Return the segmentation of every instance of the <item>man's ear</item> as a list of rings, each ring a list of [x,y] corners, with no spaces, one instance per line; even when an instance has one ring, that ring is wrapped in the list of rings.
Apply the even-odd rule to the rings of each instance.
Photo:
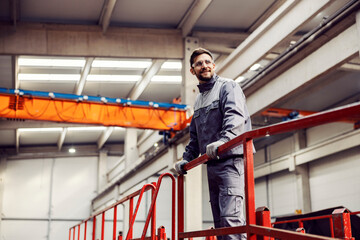
[[[190,68],[190,72],[194,75],[195,75],[195,72],[193,68]]]

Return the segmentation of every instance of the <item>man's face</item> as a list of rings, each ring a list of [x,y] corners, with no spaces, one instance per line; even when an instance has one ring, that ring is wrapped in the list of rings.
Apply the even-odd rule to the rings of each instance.
[[[212,59],[208,54],[204,53],[196,57],[193,64],[191,69],[190,70],[191,73],[197,77],[200,83],[204,83],[209,81],[213,76],[215,72],[215,64],[214,64]]]

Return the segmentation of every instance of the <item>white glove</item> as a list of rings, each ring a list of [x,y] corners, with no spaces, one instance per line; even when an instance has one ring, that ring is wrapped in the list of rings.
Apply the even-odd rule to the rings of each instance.
[[[210,158],[211,159],[217,159],[217,151],[218,147],[222,145],[223,143],[224,145],[224,142],[220,140],[219,140],[217,141],[216,141],[207,145],[206,149],[206,153]]]
[[[183,169],[184,165],[188,163],[188,161],[186,160],[180,160],[182,161],[178,161],[175,165],[175,168],[176,172],[180,175],[186,174],[187,172]]]

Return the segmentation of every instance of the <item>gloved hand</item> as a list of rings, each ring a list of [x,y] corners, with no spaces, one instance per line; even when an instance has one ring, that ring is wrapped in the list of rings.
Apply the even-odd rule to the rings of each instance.
[[[186,160],[180,160],[182,161],[178,161],[175,165],[175,169],[178,174],[186,174],[187,172],[183,169],[184,165],[188,163],[188,161]]]
[[[220,140],[216,141],[207,145],[206,148],[206,153],[210,158],[211,159],[218,159],[217,156],[217,151],[218,147],[222,145],[223,143],[224,145],[224,142]]]

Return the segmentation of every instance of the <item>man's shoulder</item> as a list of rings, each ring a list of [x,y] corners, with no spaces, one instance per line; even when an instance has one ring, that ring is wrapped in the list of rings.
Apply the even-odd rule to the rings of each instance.
[[[217,81],[224,83],[230,82],[234,82],[234,83],[236,82],[232,79],[219,76],[218,77]]]
[[[237,85],[238,85],[233,79],[221,77],[219,76],[217,80],[219,84],[220,84],[222,88],[229,88],[227,87],[233,88]]]

